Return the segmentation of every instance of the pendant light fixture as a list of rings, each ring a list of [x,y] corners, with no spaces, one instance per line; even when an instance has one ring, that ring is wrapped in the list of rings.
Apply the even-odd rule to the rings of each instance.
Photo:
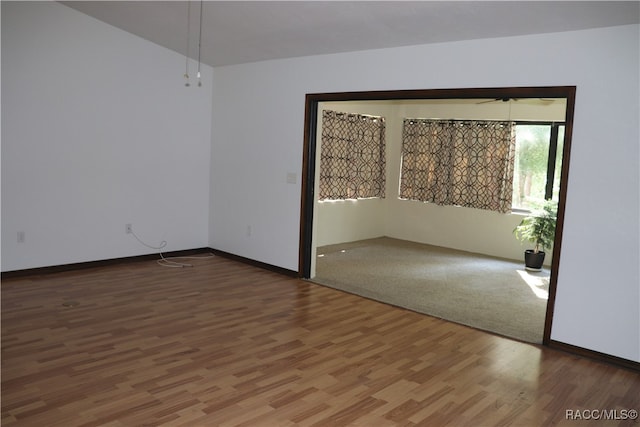
[[[186,87],[190,87],[189,64],[189,55],[191,28],[191,0],[187,0],[187,35],[186,40],[185,63],[185,71],[184,75]],[[202,34],[203,12],[203,0],[200,0],[199,23],[198,46],[197,73],[196,77],[198,81],[197,84],[200,88],[202,86],[201,77],[201,50]]]
[[[201,79],[201,74],[200,70],[201,62],[201,49],[202,33],[203,11],[203,0],[200,0],[199,32],[198,43],[198,66],[197,71],[198,87],[202,86]]]
[[[185,62],[185,71],[184,75],[185,81],[185,86],[188,87],[190,86],[189,77],[189,56],[190,28],[191,2],[190,0],[186,2],[187,4],[187,34],[186,39]]]

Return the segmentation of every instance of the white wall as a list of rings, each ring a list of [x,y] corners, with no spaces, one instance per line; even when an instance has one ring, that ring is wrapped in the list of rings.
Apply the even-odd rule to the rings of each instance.
[[[210,246],[291,270],[298,269],[300,181],[293,185],[286,182],[287,172],[301,173],[305,93],[405,89],[575,85],[577,92],[572,152],[561,263],[558,276],[558,288],[551,339],[640,362],[639,196],[640,190],[638,171],[639,148],[638,25],[593,30],[427,45],[280,60],[216,68],[213,99],[212,184],[210,219]],[[252,235],[246,232],[248,225],[252,225]]]
[[[2,6],[2,271],[14,270],[153,253],[125,233],[125,224],[130,223],[141,238],[154,246],[164,239],[168,242],[167,251],[208,246],[209,172],[211,121],[211,67],[203,67],[204,86],[185,88],[183,84],[184,58],[178,54],[96,20],[56,2],[3,2]],[[17,243],[18,231],[25,232],[25,243]]]
[[[371,198],[358,200],[335,200],[317,202],[315,212],[316,226],[314,236],[314,246],[317,247],[334,244],[369,239],[386,235],[386,199]]]

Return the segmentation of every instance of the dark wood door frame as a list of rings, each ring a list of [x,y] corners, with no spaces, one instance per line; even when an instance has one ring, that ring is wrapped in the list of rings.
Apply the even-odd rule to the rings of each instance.
[[[382,91],[327,93],[306,94],[305,106],[304,142],[303,155],[300,235],[299,254],[299,277],[309,278],[311,273],[314,204],[315,200],[316,140],[318,103],[323,102],[352,101],[370,101],[448,99],[477,99],[481,98],[506,100],[516,98],[563,98],[567,100],[565,116],[565,130],[557,220],[547,306],[543,339],[543,344],[549,345],[550,339],[560,259],[570,157],[576,86],[549,86],[547,87],[521,87],[446,89]]]

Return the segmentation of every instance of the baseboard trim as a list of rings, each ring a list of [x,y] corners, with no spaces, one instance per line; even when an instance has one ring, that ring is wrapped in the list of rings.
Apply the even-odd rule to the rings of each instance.
[[[562,351],[602,362],[608,363],[635,371],[640,371],[640,362],[636,362],[631,360],[591,350],[565,343],[553,340],[550,340],[547,346],[550,348]]]
[[[0,279],[6,279],[63,272],[121,264],[160,259],[158,252],[149,254],[127,257],[109,259],[59,265],[33,268],[20,270],[9,271],[0,273]],[[209,253],[213,250],[207,247],[200,248],[181,250],[163,253],[163,257],[178,257],[196,255],[204,253]]]
[[[300,276],[299,272],[281,267],[276,266],[234,254],[227,252],[211,248],[210,250],[216,255],[229,259],[260,268],[291,277],[299,278]]]
[[[158,253],[153,253],[142,255],[110,259],[41,267],[10,271],[0,273],[0,279],[6,279],[29,276],[71,271],[127,263],[160,259]],[[175,257],[188,256],[206,253],[213,253],[219,256],[288,276],[293,277],[300,277],[298,272],[251,259],[223,251],[207,247],[191,249],[162,253],[166,257]]]

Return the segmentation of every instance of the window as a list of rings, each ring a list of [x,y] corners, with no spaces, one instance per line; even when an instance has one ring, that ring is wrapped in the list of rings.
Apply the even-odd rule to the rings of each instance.
[[[560,184],[560,176],[565,127],[563,123],[540,122],[536,123],[517,122],[516,127],[516,156],[514,168],[513,202],[512,209],[517,210],[532,210],[541,205],[544,200],[551,200],[558,201]]]
[[[376,197],[383,198],[385,194],[385,121],[384,117],[353,114],[324,110],[322,117],[322,126],[321,149],[320,155],[319,200],[333,200],[371,198]]]
[[[510,212],[512,205],[515,140],[515,123],[507,121],[451,120],[419,119],[405,119],[403,124],[401,180],[399,198],[404,199],[430,202],[442,205],[461,206],[503,212]]]
[[[434,203],[492,210],[500,212],[536,210],[547,200],[558,201],[565,127],[564,123],[546,122],[510,122],[410,119],[405,119],[403,127],[400,198]]]

